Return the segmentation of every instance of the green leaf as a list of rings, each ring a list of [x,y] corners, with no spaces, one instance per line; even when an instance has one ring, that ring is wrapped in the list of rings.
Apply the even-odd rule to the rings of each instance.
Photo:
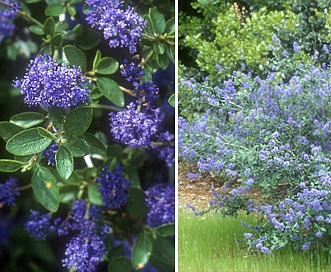
[[[96,137],[92,134],[87,132],[83,133],[85,134],[75,137],[76,142],[78,146],[90,154],[98,154],[105,155],[106,153],[106,148],[102,142]]]
[[[167,54],[162,54],[164,55],[157,54],[156,56],[158,65],[159,65],[161,69],[166,70],[170,63],[170,60]]]
[[[165,224],[160,226],[155,229],[158,235],[165,237],[166,237],[170,236],[175,235],[175,224]]]
[[[6,141],[7,141],[11,138],[18,133],[23,130],[23,128],[11,123],[7,121],[2,121],[4,122],[0,122],[0,136]]]
[[[117,70],[119,66],[118,62],[114,59],[109,57],[105,57],[101,59],[100,60],[97,65],[96,70],[97,73],[100,74],[114,74]]]
[[[133,246],[132,253],[132,263],[134,268],[137,269],[141,269],[145,266],[149,259],[152,253],[153,249],[153,238],[149,235],[145,233],[140,233],[137,238]]]
[[[91,203],[95,205],[100,206],[104,205],[103,199],[100,193],[100,190],[97,184],[93,183],[92,184],[88,186],[88,198]]]
[[[101,51],[99,50],[97,50],[93,61],[93,70],[96,70],[97,68],[97,66],[101,58]]]
[[[65,147],[62,144],[57,151],[56,154],[55,158],[56,162],[56,167],[58,172],[62,178],[67,179],[71,176],[72,173],[74,168],[74,164],[73,157],[69,150]]]
[[[147,23],[147,27],[145,29],[148,35],[153,36],[154,36],[154,33],[152,24],[151,19],[149,15],[145,14],[144,19]]]
[[[66,7],[61,4],[55,3],[51,3],[53,4],[48,5],[45,10],[45,15],[48,16],[60,16],[60,15],[65,13],[66,11]]]
[[[95,30],[88,28],[86,29],[84,29],[83,33],[77,37],[77,40],[80,48],[84,50],[89,50],[95,47],[100,43],[101,39],[100,33]]]
[[[44,28],[38,25],[33,25],[29,27],[30,32],[31,32],[37,35],[42,36],[45,34]]]
[[[0,171],[3,172],[15,172],[20,169],[26,164],[20,161],[13,160],[7,159],[0,159]]]
[[[175,271],[175,248],[174,239],[157,236],[157,238],[154,243],[153,251],[152,255],[149,260],[151,264],[161,272]]]
[[[135,218],[142,219],[146,217],[148,212],[148,209],[145,202],[146,196],[142,189],[132,187],[129,189],[128,196],[128,204],[126,210],[131,216]]]
[[[164,54],[165,50],[163,44],[160,42],[155,42],[157,43],[153,43],[153,48],[154,52],[156,52],[158,54]]]
[[[39,55],[47,54],[50,55],[52,54],[52,51],[51,44],[46,43],[44,44],[43,44],[39,52]]]
[[[52,139],[50,140],[55,140],[56,138],[56,136],[49,131],[41,127],[38,127],[37,129],[40,136],[44,137],[45,138]]]
[[[118,257],[111,259],[112,260],[108,263],[107,272],[117,272],[119,271],[124,272],[131,272],[133,268],[132,265],[131,260],[123,256],[119,257]]]
[[[35,195],[38,201],[47,209],[53,212],[56,212],[58,208],[60,200],[60,197],[55,176],[53,175],[51,171],[44,167],[39,167],[32,176],[32,187]]]
[[[150,8],[149,10],[149,14],[151,21],[151,23],[153,27],[154,33],[163,34],[166,28],[166,22],[164,18],[163,14],[160,13],[160,12],[153,8]]]
[[[173,94],[169,97],[168,102],[172,107],[175,107],[175,94]]]
[[[101,77],[97,79],[97,85],[101,93],[114,104],[120,107],[124,107],[124,95],[122,91],[120,90],[119,86],[116,82],[111,79],[105,77]]]
[[[38,133],[38,129],[36,128],[32,128],[20,132],[8,140],[6,147],[7,151],[15,155],[23,156],[28,155],[30,155],[38,153],[42,151],[48,147],[52,141],[51,139],[45,138]]]
[[[46,35],[50,35],[52,37],[54,35],[55,31],[55,19],[54,21],[53,17],[50,17],[46,19],[44,25],[44,31]]]
[[[57,47],[61,47],[63,42],[63,39],[61,34],[55,34],[52,38],[51,43],[52,41],[52,45]]]
[[[79,146],[76,141],[75,137],[67,137],[67,141],[64,145],[71,153],[73,156],[74,157],[82,157],[89,154],[89,152]]]
[[[140,179],[137,168],[135,167],[126,167],[125,169],[125,173],[128,177],[128,181],[129,179],[132,183],[132,187],[136,187],[139,188],[141,187],[140,180]]]
[[[22,112],[24,113],[17,114],[13,116],[10,118],[10,122],[14,124],[23,128],[29,128],[33,126],[37,125],[43,122],[45,118],[46,117],[42,114],[37,112]]]
[[[48,109],[49,118],[54,122],[56,122],[60,124],[62,124],[63,121],[65,116],[65,110],[63,108],[57,107],[52,107]]]
[[[175,57],[175,50],[174,46],[169,45],[165,47],[165,50],[166,54],[170,60],[174,61]]]
[[[68,135],[80,135],[84,133],[90,126],[92,121],[93,113],[92,108],[90,107],[78,107],[69,112],[65,119],[64,126],[65,130]]]
[[[170,33],[175,31],[175,18],[173,17],[171,18],[166,22],[166,26],[165,33]]]
[[[101,99],[99,98],[103,96],[103,95],[99,90],[98,88],[93,88],[91,92],[90,90],[89,96],[91,100],[95,101],[99,99]]]
[[[73,6],[68,6],[68,11],[70,15],[74,17],[75,15],[76,17],[77,12],[76,8]]]
[[[81,67],[82,71],[86,71],[87,64],[86,57],[83,51],[76,47],[71,45],[66,45],[63,49],[66,56],[66,57],[71,65],[75,65],[77,67]]]

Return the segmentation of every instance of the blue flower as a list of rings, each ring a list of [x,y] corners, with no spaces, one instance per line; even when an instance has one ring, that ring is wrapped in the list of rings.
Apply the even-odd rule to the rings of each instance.
[[[253,234],[251,233],[244,233],[244,237],[247,239],[251,239],[253,236]]]
[[[190,171],[187,175],[187,177],[191,179],[195,179],[199,178],[200,174],[198,173],[192,173]]]
[[[141,103],[152,103],[157,99],[159,98],[159,88],[153,83],[149,82],[145,82],[142,84],[137,84],[135,89],[138,97]]]
[[[175,158],[174,135],[166,131],[162,133],[161,132],[158,139],[157,140],[158,144],[152,145],[152,149],[156,152],[158,157],[165,162],[166,167],[171,167],[174,163],[175,162]]]
[[[173,223],[175,220],[175,191],[174,187],[159,184],[155,184],[155,185],[149,188],[145,192],[147,197],[146,199],[146,203],[150,210],[147,216],[147,225],[151,227],[156,227],[163,224],[169,223]]]
[[[11,36],[15,28],[14,21],[13,23],[14,18],[18,11],[20,7],[18,3],[19,2],[14,2],[11,0],[3,0],[4,3],[12,6],[12,8],[8,8],[0,7],[0,42],[5,39]]]
[[[55,166],[56,162],[55,159],[56,153],[59,147],[54,140],[51,145],[46,148],[42,153],[42,158],[48,159],[47,160],[49,165]]]
[[[16,178],[10,177],[5,183],[1,184],[0,185],[0,207],[2,207],[4,205],[13,205],[16,199],[20,194],[20,193],[18,190],[18,182]]]
[[[129,7],[123,11],[122,2],[117,0],[113,1],[109,0],[86,0],[86,3],[90,9],[86,12],[86,20],[92,27],[103,31],[104,38],[109,41],[109,46],[112,48],[120,46],[121,47],[127,47],[132,55],[137,51],[137,45],[141,39],[142,32],[146,24],[145,20],[141,16],[134,12],[133,7]]]
[[[315,236],[316,234],[316,237],[320,238],[318,237],[320,237],[325,233],[323,232],[320,231],[316,232]]]
[[[130,187],[131,183],[125,179],[122,174],[120,165],[117,165],[113,171],[108,171],[108,168],[103,168],[102,172],[101,177],[95,181],[99,184],[101,196],[102,196],[105,206],[110,209],[114,209],[119,208],[127,203],[127,192]]]
[[[142,76],[145,74],[141,67],[138,63],[139,58],[137,57],[139,56],[135,56],[131,59],[134,60],[130,63],[129,64],[127,59],[124,59],[123,64],[119,67],[121,68],[120,73],[125,77],[126,81],[130,82],[135,86],[140,83],[141,76]]]
[[[309,248],[311,244],[311,242],[306,242],[302,245],[302,249],[305,250],[309,249]]]
[[[158,131],[161,120],[160,112],[159,108],[155,109],[151,107],[145,107],[140,110],[135,109],[135,105],[133,102],[128,105],[126,109],[116,113],[110,113],[111,127],[110,131],[116,141],[120,142],[133,148],[148,147],[151,145],[153,137],[155,137]]]
[[[96,271],[98,265],[102,257],[106,252],[105,245],[101,238],[90,230],[86,231],[87,232],[81,231],[78,235],[73,237],[67,245],[65,252],[66,258],[62,259],[63,266],[68,268],[70,271],[74,266],[74,271],[85,272],[89,272]]]
[[[21,93],[24,97],[24,102],[31,106],[36,106],[40,105],[46,109],[53,107],[63,107],[61,108],[75,107],[80,103],[87,103],[89,91],[88,86],[89,83],[80,68],[74,67],[70,68],[64,65],[60,65],[49,56],[45,54],[45,55],[38,56],[33,60],[30,63],[24,78],[14,81],[14,88],[21,88]]]
[[[31,210],[30,209],[30,214],[28,220],[25,224],[25,229],[32,235],[37,239],[41,240],[45,240],[49,234],[55,231],[56,231],[56,229],[52,224],[51,222],[52,218],[50,214],[40,214],[39,211]]]

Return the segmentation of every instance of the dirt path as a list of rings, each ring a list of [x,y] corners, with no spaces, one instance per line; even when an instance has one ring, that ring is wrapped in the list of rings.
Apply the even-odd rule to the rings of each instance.
[[[197,179],[192,179],[187,176],[188,173],[198,173],[197,167],[192,164],[180,161],[178,165],[178,207],[179,211],[181,210],[188,209],[186,203],[190,204],[200,210],[208,207],[209,201],[213,199],[211,191],[215,184],[215,180],[211,176],[206,174],[201,174]]]

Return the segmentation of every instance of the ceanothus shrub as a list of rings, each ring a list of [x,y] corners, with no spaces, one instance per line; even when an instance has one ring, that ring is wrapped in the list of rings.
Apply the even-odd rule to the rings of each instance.
[[[331,88],[331,73],[329,64],[324,63],[313,65],[292,61],[279,44],[271,49],[281,53],[284,63],[288,63],[293,73],[285,76],[289,80],[282,79],[282,65],[275,65],[273,71],[265,78],[254,76],[243,66],[243,70],[233,73],[232,77],[221,85],[214,86],[206,79],[204,83],[200,83],[193,79],[184,79],[180,82],[185,85],[196,95],[197,103],[204,110],[189,121],[179,116],[179,155],[185,160],[196,163],[200,172],[207,172],[227,180],[220,193],[214,192],[215,200],[211,202],[212,207],[227,215],[236,215],[241,210],[261,214],[261,223],[253,229],[244,234],[250,248],[254,248],[264,253],[269,253],[290,243],[297,249],[307,250],[319,243],[329,250],[330,228],[330,208],[331,116],[330,106]],[[252,199],[252,190],[261,193],[261,199]],[[293,44],[295,54],[300,54],[301,47],[296,43]],[[317,60],[318,51],[311,58]],[[327,45],[323,50],[327,53]]]

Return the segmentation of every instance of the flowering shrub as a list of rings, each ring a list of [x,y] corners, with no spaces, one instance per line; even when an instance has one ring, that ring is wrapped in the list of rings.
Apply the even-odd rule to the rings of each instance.
[[[245,235],[250,248],[255,248],[265,253],[269,253],[288,244],[292,244],[296,248],[305,250],[319,243],[329,250],[330,228],[330,149],[330,94],[330,65],[324,63],[315,65],[293,61],[293,57],[283,54],[283,61],[290,66],[288,70],[294,72],[283,77],[281,65],[275,65],[267,77],[263,78],[253,75],[243,66],[242,70],[233,73],[231,77],[221,85],[213,86],[206,78],[204,84],[192,79],[182,79],[181,84],[195,96],[195,103],[201,112],[189,121],[183,117],[179,117],[179,154],[185,160],[195,162],[201,172],[210,172],[212,175],[226,177],[227,181],[223,186],[220,194],[214,191],[215,199],[211,204],[225,215],[236,215],[239,210],[261,213],[261,224]],[[300,46],[294,43],[294,60],[300,53]],[[250,191],[258,192],[262,199],[251,199]],[[274,46],[273,50],[283,51],[280,43]],[[318,51],[312,57],[312,61],[316,61]],[[324,53],[328,54],[327,46],[324,46]]]
[[[1,91],[2,106],[9,102],[16,111],[12,114],[2,113],[6,121],[0,121],[0,136],[3,140],[0,164],[1,179],[0,188],[0,228],[5,227],[7,236],[1,241],[10,241],[4,247],[6,254],[0,256],[5,271],[85,271],[174,271],[174,182],[172,172],[174,161],[174,111],[173,80],[175,25],[173,0],[151,6],[148,0],[134,6],[131,1],[106,0],[50,1],[38,1],[16,2],[8,0],[0,2],[0,56],[2,64],[8,64],[9,70],[16,70],[13,74],[4,73],[1,78],[4,87]],[[35,238],[41,250],[28,252],[14,249],[32,242]],[[20,262],[18,251],[29,261]],[[52,248],[62,248],[61,252],[53,252]],[[19,238],[10,238],[19,232]],[[31,268],[22,267],[31,262]],[[14,227],[19,230],[12,233]]]

